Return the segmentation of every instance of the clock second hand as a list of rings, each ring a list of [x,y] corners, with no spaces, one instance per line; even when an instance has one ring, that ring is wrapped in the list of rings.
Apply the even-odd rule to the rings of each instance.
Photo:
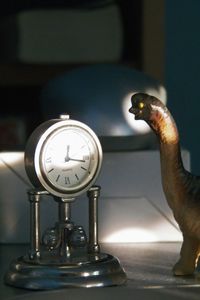
[[[65,162],[71,161],[84,162],[86,161],[83,159],[74,158],[69,156],[70,146],[71,145],[67,145],[67,153],[65,157]],[[73,156],[79,153],[80,151],[79,149],[78,153],[77,153],[73,155],[71,156]],[[85,147],[85,145],[81,147],[81,148]]]
[[[72,154],[71,157],[73,157],[77,155],[82,152],[82,149],[87,145],[82,145],[79,149],[79,150]]]
[[[74,161],[81,162],[85,162],[85,160],[76,158],[73,158],[69,156],[70,146],[71,145],[67,145],[67,152],[65,158],[65,162]]]

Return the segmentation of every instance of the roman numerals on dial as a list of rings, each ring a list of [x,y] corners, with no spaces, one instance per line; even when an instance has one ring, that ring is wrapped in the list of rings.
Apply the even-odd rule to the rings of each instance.
[[[70,178],[69,177],[65,177],[65,184],[70,184]]]
[[[46,144],[43,151],[44,154],[43,159],[44,171],[45,175],[49,181],[54,186],[58,189],[69,190],[78,188],[91,180],[92,177],[95,173],[97,166],[98,157],[96,145],[88,133],[81,129],[72,128],[68,128],[61,131],[52,136]]]

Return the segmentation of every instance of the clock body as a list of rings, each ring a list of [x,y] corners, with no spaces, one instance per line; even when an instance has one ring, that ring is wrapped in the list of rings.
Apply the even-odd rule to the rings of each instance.
[[[103,157],[101,144],[97,136],[91,128],[82,122],[70,119],[68,115],[61,115],[60,119],[54,119],[44,122],[33,131],[27,142],[25,150],[25,169],[30,180],[35,188],[43,188],[52,195],[60,197],[64,200],[70,200],[86,191],[95,183],[100,171]]]

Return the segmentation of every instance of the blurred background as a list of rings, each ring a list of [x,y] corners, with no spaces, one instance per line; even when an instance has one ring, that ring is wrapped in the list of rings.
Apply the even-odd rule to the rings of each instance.
[[[115,0],[49,0],[45,1],[39,0],[9,0],[0,4],[0,97],[1,101],[0,120],[0,150],[16,150],[24,148],[27,138],[37,125],[51,117],[56,118],[60,113],[67,112],[72,117],[83,121],[92,127],[102,139],[105,149],[110,150],[130,150],[156,147],[156,143],[148,128],[142,125],[138,128],[133,119],[129,120],[128,111],[131,94],[137,91],[144,91],[154,94],[167,104],[176,120],[180,135],[182,147],[188,149],[191,154],[191,168],[194,173],[200,174],[199,150],[200,152],[199,139],[200,97],[197,91],[200,79],[200,37],[199,30],[200,4],[199,0],[151,0],[129,0],[125,1]],[[123,149],[119,147],[123,142]]]

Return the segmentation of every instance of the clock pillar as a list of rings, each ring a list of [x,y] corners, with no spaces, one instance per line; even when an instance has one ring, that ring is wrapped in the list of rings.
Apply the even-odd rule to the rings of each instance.
[[[31,239],[30,244],[30,254],[29,252],[30,259],[36,259],[40,257],[40,192],[38,192],[34,190],[31,190],[28,192],[30,204],[30,235]]]
[[[100,251],[100,247],[98,241],[98,198],[100,195],[100,191],[101,187],[99,186],[93,186],[88,190],[87,195],[89,199],[89,242],[88,249],[89,253],[99,253]]]

